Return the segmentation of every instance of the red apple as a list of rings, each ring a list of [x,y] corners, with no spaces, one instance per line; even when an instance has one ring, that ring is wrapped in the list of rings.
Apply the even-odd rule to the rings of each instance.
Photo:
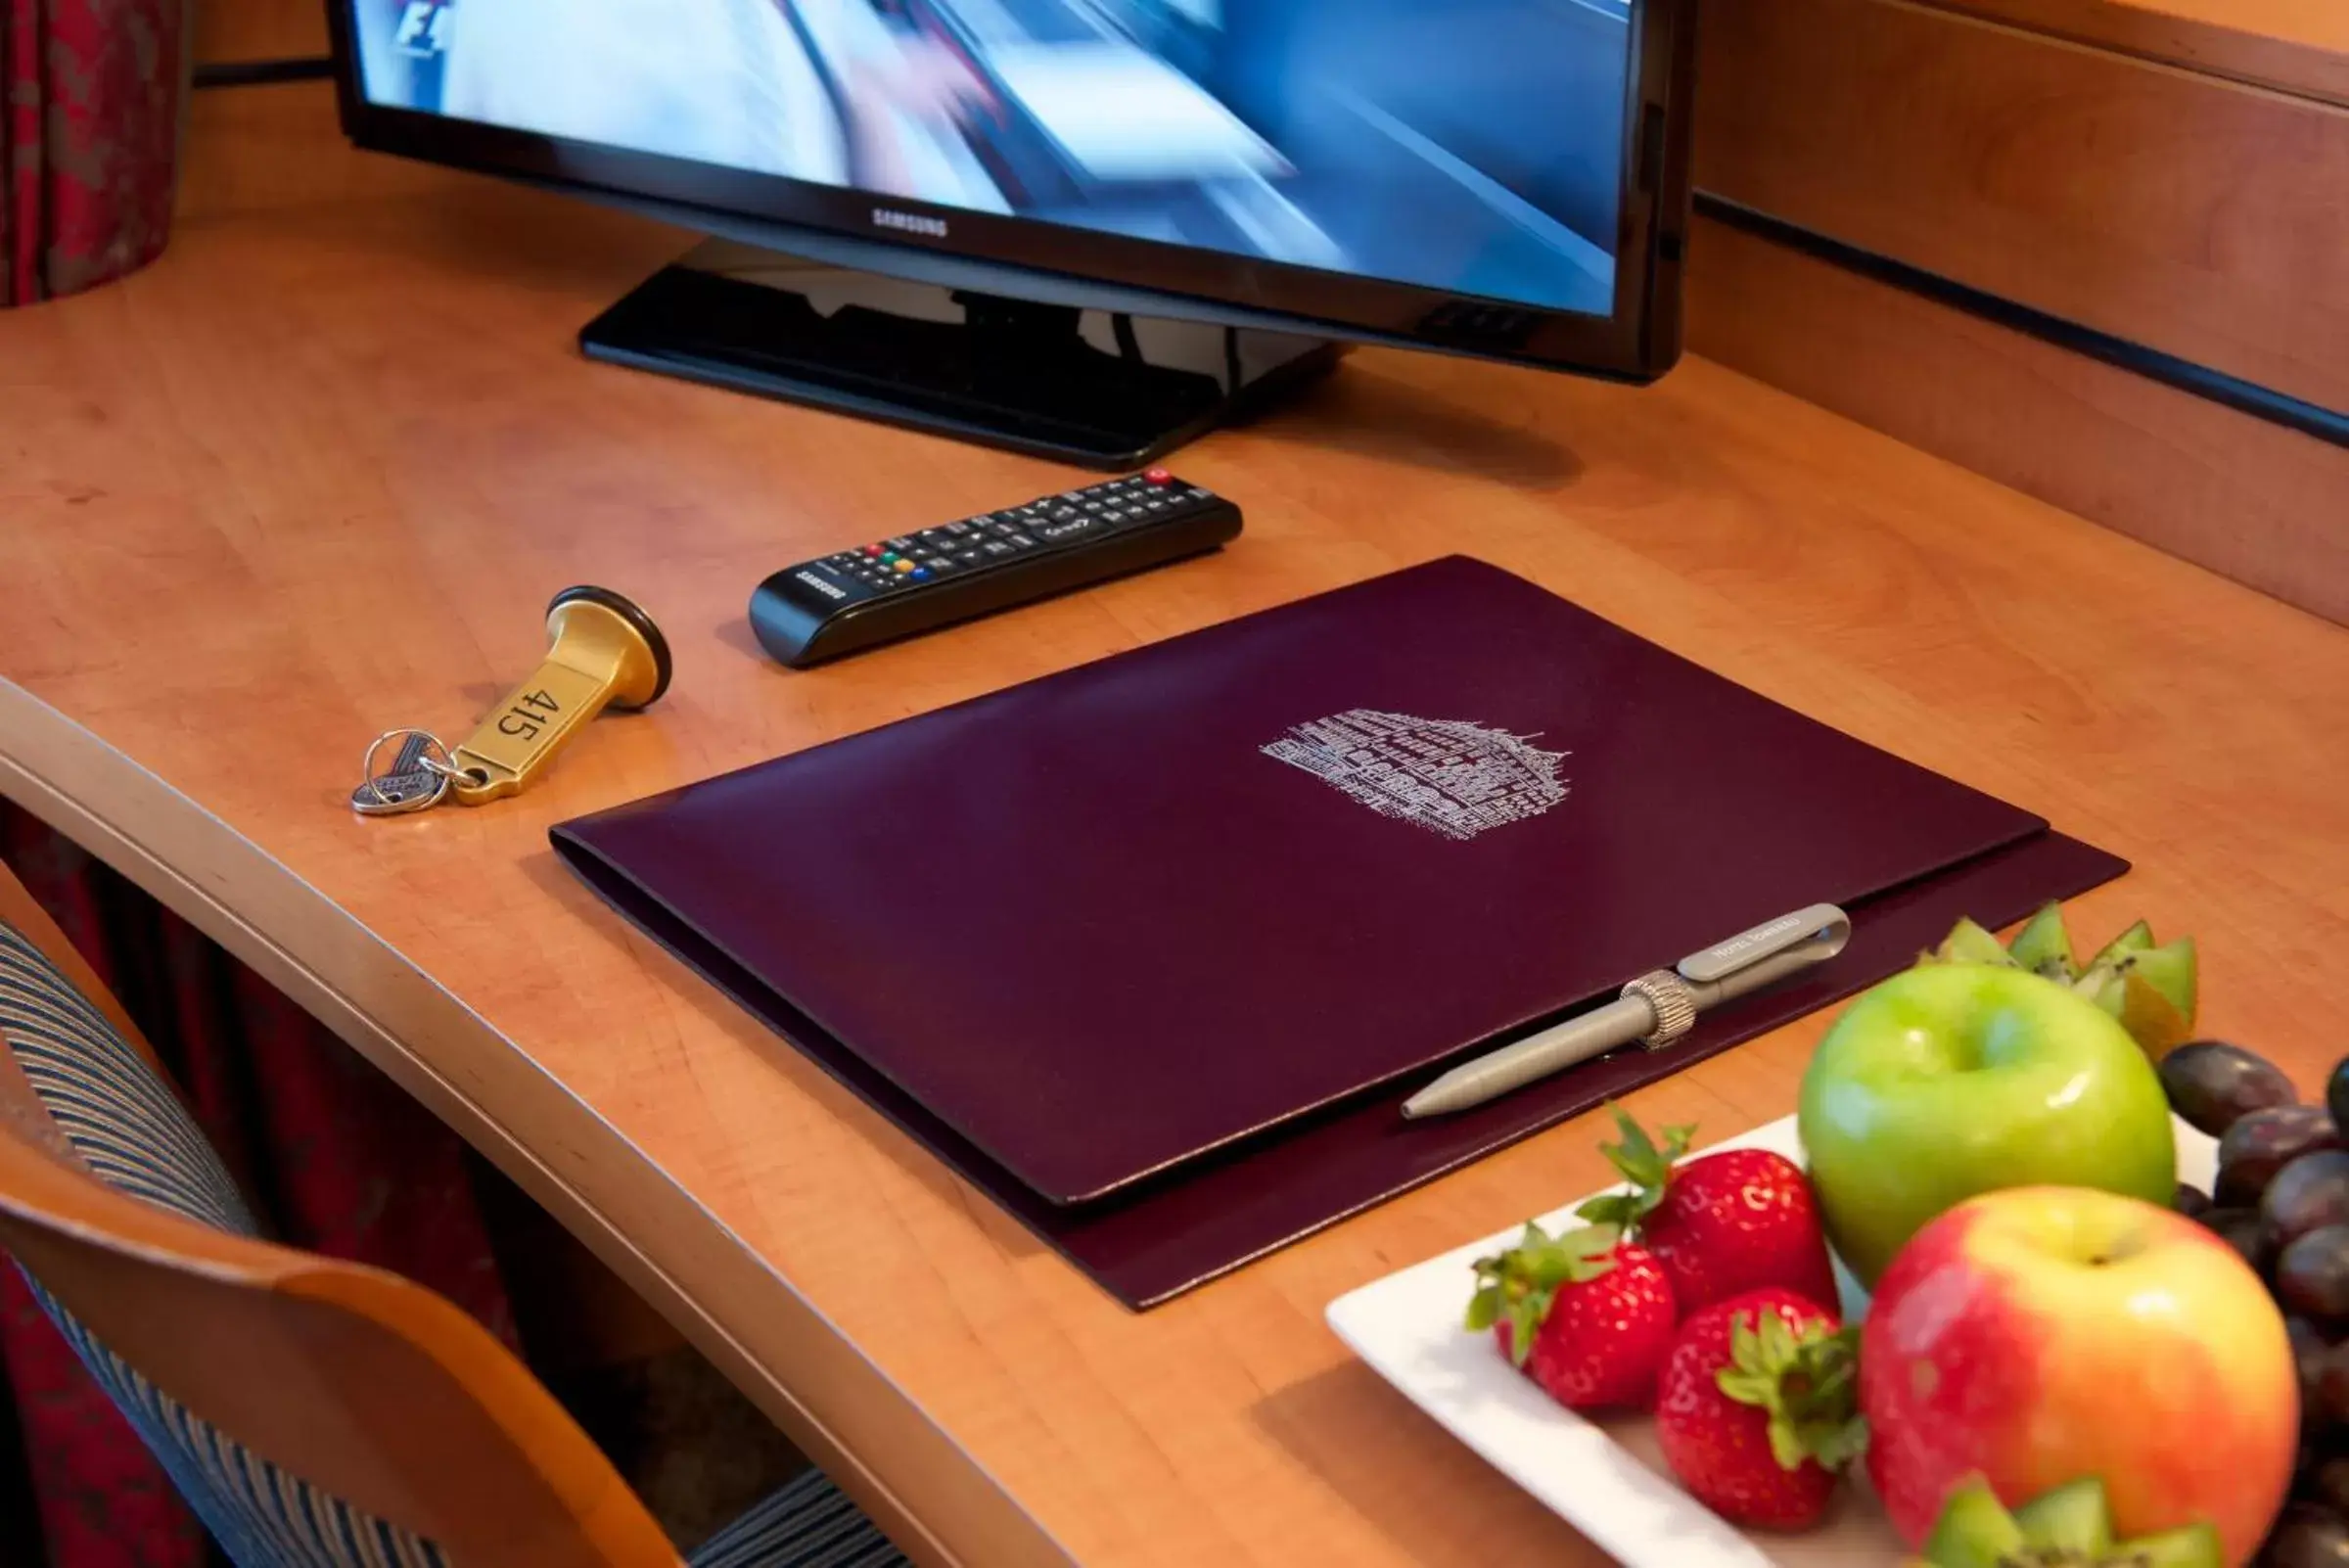
[[[1897,1530],[1912,1547],[1926,1536],[1953,1487],[1979,1472],[2009,1508],[2083,1475],[2103,1478],[2116,1536],[2136,1537],[2206,1518],[2218,1531],[2231,1568],[2248,1561],[2283,1500],[2295,1458],[2299,1419],[2296,1366],[2282,1321],[2260,1280],[2227,1242],[2188,1219],[2137,1199],[2080,1187],[2021,1187],[1987,1193],[1953,1208],[1918,1231],[1882,1274],[1863,1330],[1859,1390],[1869,1428],[1867,1469]]]

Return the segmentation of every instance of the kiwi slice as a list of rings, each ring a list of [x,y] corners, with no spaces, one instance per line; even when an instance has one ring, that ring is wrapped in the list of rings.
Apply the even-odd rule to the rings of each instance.
[[[1961,918],[1952,929],[1934,955],[1939,961],[1949,963],[1981,963],[2015,968],[2015,962],[1994,934],[1970,918]]]
[[[2072,983],[2071,988],[2076,993],[2094,1002],[2117,1020],[2121,1017],[2125,995],[2125,980],[2121,972],[2108,965],[2098,964],[2091,967]]]
[[[2017,965],[2050,979],[2067,981],[2077,976],[2078,970],[2070,936],[2059,905],[2051,900],[2042,907],[2019,932],[2008,947],[2009,955]]]
[[[1952,1490],[1913,1568],[2226,1568],[2218,1534],[2206,1521],[2114,1544],[2107,1496],[2101,1480],[2087,1476],[2043,1494],[2010,1514],[1982,1476],[1974,1475]]]
[[[2149,949],[2155,945],[2150,926],[2145,920],[2140,919],[2124,931],[2090,960],[2089,968],[2098,964],[2116,964],[2130,953]]]
[[[2122,1568],[2225,1568],[2226,1561],[2219,1536],[2209,1522],[2201,1522],[2119,1543],[2103,1560]]]
[[[1973,1476],[1950,1493],[1921,1552],[1934,1568],[1998,1568],[2024,1551],[2026,1541],[2021,1527],[1982,1477]]]
[[[2026,1545],[2045,1551],[2070,1552],[2090,1561],[2099,1560],[2112,1543],[2109,1507],[2103,1483],[2095,1476],[2080,1478],[2037,1497],[2013,1512]]]
[[[2121,960],[2120,970],[2143,980],[2171,1003],[2190,1028],[2196,1012],[2197,994],[2197,954],[2194,939],[2187,936],[2157,947],[2149,947],[2133,952]]]

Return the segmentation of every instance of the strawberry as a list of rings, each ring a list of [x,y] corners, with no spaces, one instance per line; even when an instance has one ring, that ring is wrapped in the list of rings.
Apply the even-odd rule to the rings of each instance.
[[[1694,1129],[1666,1128],[1661,1148],[1630,1115],[1615,1107],[1622,1144],[1601,1144],[1602,1151],[1634,1188],[1589,1200],[1577,1210],[1579,1217],[1596,1223],[1612,1223],[1652,1252],[1670,1276],[1682,1314],[1754,1290],[1776,1285],[1822,1305],[1839,1300],[1815,1197],[1801,1169],[1777,1153],[1748,1149],[1722,1151],[1676,1164]]]
[[[1832,1313],[1788,1291],[1770,1287],[1701,1309],[1683,1322],[1659,1378],[1655,1418],[1662,1454],[1692,1496],[1730,1522],[1790,1531],[1807,1528],[1822,1518],[1836,1486],[1836,1472],[1865,1448],[1865,1426],[1857,1412],[1857,1330],[1842,1329]]]
[[[1517,1246],[1475,1263],[1479,1286],[1466,1313],[1471,1331],[1493,1330],[1503,1354],[1563,1406],[1576,1409],[1644,1406],[1652,1396],[1656,1374],[1671,1344],[1678,1315],[1669,1280],[1645,1250],[1623,1242],[1614,1226],[1582,1227],[1553,1238],[1529,1222]]]

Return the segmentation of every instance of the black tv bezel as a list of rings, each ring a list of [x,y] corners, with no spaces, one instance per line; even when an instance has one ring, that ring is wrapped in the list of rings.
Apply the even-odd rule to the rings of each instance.
[[[354,0],[327,0],[341,127],[358,148],[506,177],[629,208],[689,227],[884,273],[978,290],[1486,357],[1640,384],[1656,379],[1679,359],[1681,337],[1681,277],[1690,202],[1688,174],[1696,0],[1632,0],[1613,311],[1602,317],[1101,232],[1034,218],[997,215],[377,105],[365,99],[352,32]],[[941,218],[948,239],[877,227],[874,208]]]

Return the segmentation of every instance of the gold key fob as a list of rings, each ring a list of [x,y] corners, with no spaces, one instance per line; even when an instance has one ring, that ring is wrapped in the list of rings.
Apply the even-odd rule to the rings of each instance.
[[[644,708],[663,696],[673,672],[669,649],[656,624],[642,609],[617,591],[595,586],[576,586],[555,595],[547,610],[550,648],[542,665],[509,693],[452,752],[452,792],[462,804],[478,805],[520,792],[530,784],[576,731],[607,707],[627,711]]]

